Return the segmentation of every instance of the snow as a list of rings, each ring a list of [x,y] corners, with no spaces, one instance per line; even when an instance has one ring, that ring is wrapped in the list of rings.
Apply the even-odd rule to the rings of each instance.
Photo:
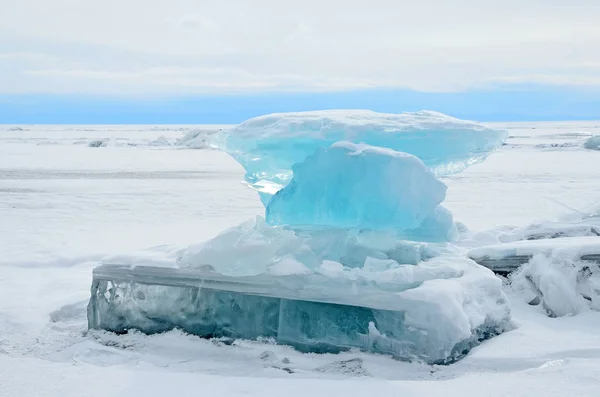
[[[253,118],[235,127],[215,135],[214,145],[232,155],[246,170],[245,179],[248,185],[259,192],[265,206],[273,194],[289,183],[292,175],[292,166],[303,161],[318,148],[326,148],[338,141],[347,141],[388,148],[415,155],[438,174],[446,174],[459,171],[486,158],[489,153],[499,147],[507,137],[506,132],[499,129],[493,129],[474,122],[457,119],[437,112],[425,111],[397,114],[387,114],[361,110],[329,110],[325,111],[273,114]]]
[[[126,140],[152,141],[163,135],[173,142],[186,132],[179,127],[85,126],[86,132],[75,126],[21,126],[24,131],[2,131],[16,126],[0,126],[0,318],[0,394],[4,396],[103,396],[107,393],[150,396],[197,395],[199,390],[210,390],[215,396],[328,395],[340,393],[349,396],[368,394],[422,396],[459,396],[481,394],[492,396],[596,396],[600,377],[600,313],[579,305],[577,314],[550,319],[542,306],[527,305],[529,292],[505,286],[516,329],[484,342],[458,363],[443,367],[400,362],[386,357],[352,351],[335,355],[302,354],[290,348],[263,342],[239,341],[230,346],[223,342],[207,341],[175,331],[149,337],[135,332],[127,335],[93,332],[86,334],[86,305],[90,295],[91,272],[103,256],[138,250],[157,261],[174,257],[189,244],[207,239],[265,210],[253,193],[239,184],[245,170],[221,152],[121,145]],[[600,162],[596,152],[583,149],[583,142],[592,135],[600,135],[599,122],[493,124],[494,128],[510,130],[511,139],[483,162],[442,180],[449,186],[445,206],[485,242],[497,235],[497,226],[506,224],[523,227],[535,222],[560,219],[567,213],[581,211],[597,198]],[[117,147],[91,148],[73,141],[101,139],[116,136]],[[18,134],[36,132],[31,138]],[[39,146],[41,141],[59,144]]]
[[[288,185],[273,196],[266,208],[266,217],[269,224],[284,225],[312,225],[362,229],[402,231],[404,238],[420,241],[447,241],[456,233],[451,214],[443,210],[436,210],[445,197],[447,187],[434,176],[417,157],[389,149],[347,142],[337,142],[327,149],[320,149],[303,161],[293,166],[293,178]],[[424,230],[420,229],[424,222],[428,227]]]

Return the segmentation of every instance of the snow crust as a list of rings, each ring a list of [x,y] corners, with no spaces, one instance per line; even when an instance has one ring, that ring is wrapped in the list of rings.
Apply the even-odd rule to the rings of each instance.
[[[493,129],[474,122],[461,120],[439,113],[430,111],[396,114],[386,114],[363,110],[329,110],[323,111],[273,114],[253,118],[223,133],[214,141],[216,146],[232,155],[246,170],[246,183],[260,193],[262,201],[266,205],[273,194],[288,184],[291,179],[293,165],[302,162],[319,148],[326,148],[339,141],[347,141],[382,147],[412,154],[419,158],[438,175],[461,171],[470,165],[482,161],[492,151],[498,148],[508,136],[505,131]]]

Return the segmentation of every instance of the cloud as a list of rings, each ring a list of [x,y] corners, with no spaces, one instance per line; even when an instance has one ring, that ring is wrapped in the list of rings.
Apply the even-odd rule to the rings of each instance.
[[[459,91],[499,83],[525,82],[567,85],[599,85],[600,76],[600,27],[596,19],[600,12],[600,1],[579,0],[576,6],[561,0],[507,0],[500,2],[489,0],[422,0],[418,2],[411,0],[309,0],[297,1],[257,0],[250,2],[242,0],[169,0],[108,0],[101,2],[83,2],[72,0],[19,0],[4,4],[0,19],[0,93],[36,92],[169,93],[201,93],[229,91],[294,90],[334,90],[364,87],[400,87],[423,91]]]

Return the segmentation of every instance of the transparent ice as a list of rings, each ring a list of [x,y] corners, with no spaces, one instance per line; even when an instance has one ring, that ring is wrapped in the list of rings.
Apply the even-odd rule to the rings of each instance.
[[[456,233],[451,213],[439,206],[446,196],[446,187],[417,157],[389,149],[347,142],[337,142],[327,149],[319,149],[305,160],[293,166],[293,178],[289,184],[273,196],[265,210],[268,223],[282,225],[313,225],[364,229],[401,231],[404,238],[420,241],[447,241]]]
[[[411,113],[387,114],[361,110],[328,110],[323,111],[274,114],[253,118],[229,130],[223,131],[214,138],[214,144],[234,157],[246,170],[246,183],[259,192],[265,206],[273,194],[288,184],[292,176],[292,165],[303,161],[318,148],[328,147],[338,141],[347,141],[388,148],[415,155],[438,175],[461,171],[471,164],[484,160],[489,153],[500,146],[507,137],[507,132],[489,128],[475,122],[460,120],[437,112],[425,111]]]

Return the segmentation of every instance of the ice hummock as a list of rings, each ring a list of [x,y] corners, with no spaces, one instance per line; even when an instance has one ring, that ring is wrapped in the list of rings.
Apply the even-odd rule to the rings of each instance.
[[[489,128],[477,123],[458,119],[433,111],[421,111],[412,113],[388,114],[362,110],[328,110],[308,112],[272,114],[250,119],[232,129],[220,132],[213,142],[216,146],[232,155],[246,170],[245,178],[248,185],[259,192],[265,206],[273,194],[288,184],[292,176],[292,165],[303,161],[318,148],[326,148],[338,141],[347,141],[392,149],[401,152],[409,153],[419,158],[438,175],[461,171],[469,165],[482,161],[492,151],[499,147],[507,137],[507,132]]]
[[[217,146],[231,153],[247,170],[247,181],[261,192],[268,222],[261,217],[229,230],[204,243],[188,247],[171,267],[151,263],[133,267],[125,264],[106,264],[95,270],[88,315],[89,327],[121,332],[134,328],[152,334],[177,327],[204,337],[254,338],[268,337],[308,352],[335,352],[354,348],[432,363],[449,363],[463,356],[478,342],[502,332],[509,322],[509,309],[498,278],[489,270],[456,253],[456,249],[445,243],[457,234],[451,213],[439,204],[445,199],[446,187],[435,175],[460,169],[483,158],[503,141],[505,133],[429,111],[391,115],[360,111],[329,111],[267,116],[251,120],[227,132],[216,133]]]
[[[401,232],[404,238],[420,241],[449,241],[456,233],[451,213],[439,206],[446,196],[446,187],[416,156],[383,148],[348,142],[338,142],[326,149],[319,149],[305,160],[293,166],[293,178],[289,184],[273,196],[265,210],[268,223],[282,225],[313,225],[378,230],[393,230]]]

